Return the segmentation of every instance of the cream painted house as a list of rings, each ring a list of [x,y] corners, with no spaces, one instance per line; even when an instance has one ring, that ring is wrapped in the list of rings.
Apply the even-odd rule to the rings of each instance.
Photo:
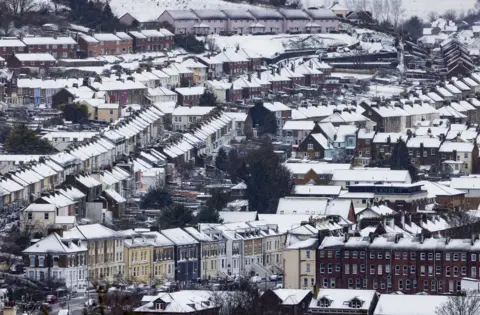
[[[316,282],[316,250],[318,247],[319,243],[317,238],[312,238],[296,243],[290,246],[283,251],[284,266],[289,266],[285,269],[284,280],[284,287],[287,289],[312,289]]]
[[[79,239],[87,244],[88,251],[87,260],[89,277],[92,281],[101,280],[112,282],[124,277],[125,273],[124,254],[124,241],[125,237],[122,233],[117,232],[99,224],[91,224],[77,226],[69,230],[65,231],[63,237],[70,239]]]

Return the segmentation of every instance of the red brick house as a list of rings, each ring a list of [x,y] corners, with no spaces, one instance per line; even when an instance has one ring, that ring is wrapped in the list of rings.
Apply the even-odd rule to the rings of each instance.
[[[14,54],[9,58],[7,63],[9,67],[14,68],[47,68],[55,66],[57,62],[55,58],[51,55],[47,53],[24,53],[20,54]]]
[[[195,106],[199,104],[200,97],[201,97],[205,90],[205,88],[200,86],[196,86],[198,87],[188,87],[176,88],[175,91],[178,95],[178,104],[182,106]]]
[[[27,52],[27,48],[25,44],[21,41],[15,38],[3,38],[5,39],[0,39],[0,57],[7,59],[14,53],[23,53]]]
[[[26,45],[29,53],[47,53],[51,54],[55,58],[65,58],[72,59],[77,57],[77,52],[79,48],[78,44],[73,38],[69,37],[55,37],[24,37],[23,41]]]
[[[223,63],[223,72],[228,75],[237,76],[242,74],[246,74],[249,70],[249,60],[243,56],[235,52],[231,51],[224,51],[216,56],[216,59]]]

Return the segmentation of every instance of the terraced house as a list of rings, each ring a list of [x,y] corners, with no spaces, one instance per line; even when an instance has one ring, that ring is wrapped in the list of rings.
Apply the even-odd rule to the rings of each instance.
[[[124,241],[125,237],[122,233],[114,231],[100,224],[93,224],[77,226],[64,232],[63,237],[69,239],[78,239],[85,243],[88,250],[87,259],[89,279],[96,280],[103,280],[113,282],[121,278],[125,275],[124,250]]]

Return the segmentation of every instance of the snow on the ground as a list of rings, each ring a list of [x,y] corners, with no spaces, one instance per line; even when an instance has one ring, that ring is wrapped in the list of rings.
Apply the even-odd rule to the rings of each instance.
[[[238,46],[248,51],[256,53],[264,57],[272,57],[279,53],[283,52],[290,49],[321,48],[327,47],[331,45],[351,45],[357,42],[357,40],[347,34],[307,34],[291,35],[286,34],[282,35],[252,35],[218,36],[214,36],[216,45],[221,49],[234,49]]]
[[[408,18],[415,15],[425,19],[427,18],[429,12],[433,11],[440,15],[444,13],[448,10],[453,9],[457,11],[467,11],[474,8],[476,0],[403,0],[403,6],[405,10],[404,17]],[[302,0],[302,3],[312,6],[324,5],[326,3],[333,3],[329,0]],[[347,0],[340,1],[345,5],[350,1]]]
[[[354,78],[360,80],[368,79],[372,79],[373,78],[373,74],[363,73],[359,73],[341,72],[332,72],[331,75],[331,77],[346,79],[349,78]]]
[[[240,8],[247,9],[252,7],[251,5],[244,3],[235,3],[218,0],[110,0],[110,5],[114,14],[118,17],[120,17],[126,13],[130,13],[134,17],[141,22],[155,20],[162,14],[164,10],[171,9],[169,10],[178,9],[236,9]]]
[[[401,86],[395,85],[390,85],[372,84],[368,93],[369,96],[376,96],[388,98],[399,94],[405,91],[405,88]]]

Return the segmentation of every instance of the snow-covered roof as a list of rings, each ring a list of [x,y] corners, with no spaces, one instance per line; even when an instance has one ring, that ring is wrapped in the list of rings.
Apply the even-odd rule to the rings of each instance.
[[[453,142],[445,141],[440,147],[439,151],[442,152],[453,152],[454,150],[458,152],[465,152],[469,153],[473,151],[474,145],[473,143],[467,142]]]
[[[256,211],[219,211],[219,216],[223,219],[223,223],[242,222],[256,221],[257,213]]]
[[[249,9],[249,12],[258,20],[266,20],[271,19],[282,20],[283,18],[282,14],[281,14],[277,11],[272,9],[268,9],[256,8],[254,9]]]
[[[227,19],[227,15],[223,12],[221,10],[207,9],[194,9],[193,11],[200,19],[205,20],[225,20]]]
[[[284,164],[287,169],[289,169],[292,174],[305,174],[311,170],[313,170],[317,174],[332,174],[336,170],[347,170],[351,169],[351,164],[345,163],[311,163],[305,162],[307,163],[286,163]]]
[[[32,203],[23,210],[23,212],[55,212],[57,208],[58,207],[54,204],[42,204]]]
[[[254,20],[254,18],[252,14],[246,10],[240,9],[223,9],[222,11],[227,15],[229,19],[232,19],[237,20],[235,19],[242,20]]]
[[[25,37],[22,39],[25,44],[30,45],[75,45],[77,44],[75,40],[73,38],[69,37]]]
[[[349,181],[353,182],[358,181],[381,182],[404,183],[410,183],[411,179],[409,174],[407,170],[391,170],[370,168],[368,169],[337,170],[333,171],[332,181]]]
[[[437,314],[437,309],[446,303],[450,297],[449,296],[433,295],[415,295],[393,294],[382,294],[379,299],[373,314],[376,315],[433,315]]]
[[[438,138],[432,137],[411,137],[407,142],[407,144],[406,144],[408,148],[418,148],[422,145],[422,143],[425,148],[439,148],[441,144],[441,142]]]
[[[170,229],[162,230],[161,233],[174,243],[176,244],[174,245],[181,245],[198,244],[198,241],[189,234],[180,228],[172,228],[174,229]]]
[[[464,192],[456,189],[436,182],[424,181],[419,181],[418,183],[423,185],[421,190],[424,190],[428,192],[428,198],[432,197],[434,198],[438,196],[453,196],[460,195],[464,194]]]
[[[271,291],[281,300],[282,305],[296,305],[301,303],[307,296],[307,295],[311,293],[311,290],[291,289],[278,289]]]
[[[296,195],[339,195],[341,191],[342,187],[341,186],[321,185],[295,185],[293,194]]]
[[[115,35],[116,34],[110,33],[97,33],[93,34],[93,36],[96,40],[101,41],[120,41],[120,38]]]
[[[192,107],[186,106],[180,106],[175,108],[172,114],[172,116],[202,116],[206,115],[211,112],[214,108],[215,107],[203,106],[190,106]]]
[[[366,290],[336,289],[322,288],[316,298],[313,298],[310,303],[309,309],[313,312],[318,309],[345,310],[345,312],[357,312],[357,310],[362,310],[367,313],[371,308],[374,301],[378,294],[375,290]],[[319,306],[319,302],[324,299],[328,301],[328,307],[323,307]],[[357,302],[354,309],[350,302],[356,300],[360,302],[359,308]]]
[[[100,224],[90,224],[88,225],[79,225],[68,230],[64,232],[63,238],[67,238],[76,239],[74,238],[89,240],[101,239],[116,238],[124,238],[124,235],[107,227]]]
[[[299,20],[310,20],[310,16],[304,11],[299,9],[284,9],[282,8],[278,10],[286,19]]]
[[[0,47],[26,47],[25,43],[15,38],[16,39],[0,39]]]
[[[313,215],[323,213],[327,207],[328,199],[324,198],[312,197],[285,197],[280,199],[278,204],[276,214],[284,214]]]
[[[332,10],[319,8],[317,9],[309,9],[305,10],[310,17],[315,20],[318,19],[337,19],[337,17],[333,11]]]
[[[283,111],[289,111],[292,109],[280,102],[275,102],[271,103],[269,102],[265,102],[264,104],[263,102],[263,107],[272,112]]]
[[[27,254],[32,253],[40,253],[61,254],[72,253],[83,252],[87,251],[87,247],[82,244],[77,245],[76,243],[69,240],[61,237],[56,233],[53,233],[40,240],[23,251],[23,253]]]
[[[40,61],[45,62],[56,61],[56,60],[51,54],[47,53],[17,53],[14,57],[20,61],[28,61],[26,62]]]
[[[174,20],[198,20],[198,18],[196,14],[193,11],[189,10],[164,10],[166,11],[162,14],[168,13]]]
[[[204,93],[205,89],[205,87],[201,86],[197,86],[193,87],[180,87],[175,89],[176,92],[182,95],[190,96],[195,95],[201,95]]]
[[[105,189],[105,193],[114,200],[115,200],[116,203],[125,203],[126,201],[127,200],[114,190],[112,189],[107,189],[106,191]]]
[[[299,130],[310,131],[314,128],[315,124],[315,122],[310,120],[289,120],[284,124],[283,129],[284,130]]]

